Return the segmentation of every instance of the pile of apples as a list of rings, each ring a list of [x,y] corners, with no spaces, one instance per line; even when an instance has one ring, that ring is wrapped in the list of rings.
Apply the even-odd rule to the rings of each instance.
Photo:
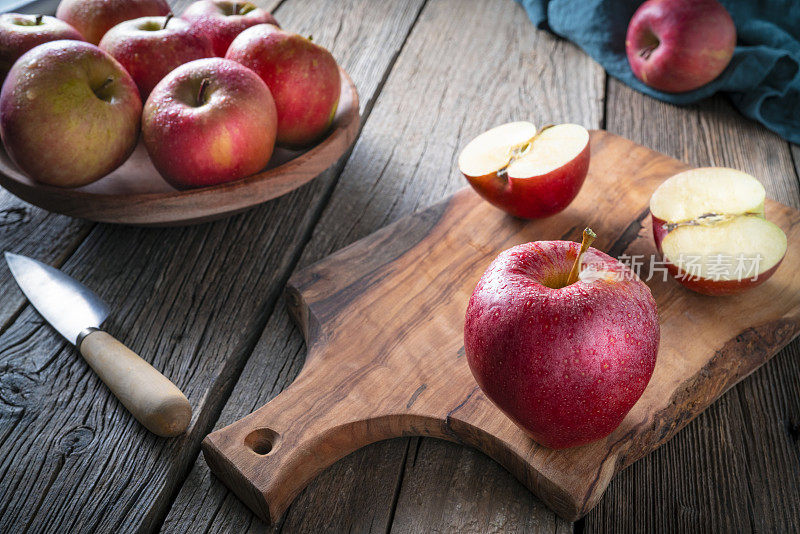
[[[645,390],[655,368],[660,337],[657,306],[648,286],[628,266],[590,246],[596,234],[587,228],[582,244],[568,241],[540,241],[518,245],[501,253],[487,268],[472,293],[466,312],[464,331],[465,352],[472,374],[488,398],[533,439],[544,446],[558,449],[582,445],[603,438],[617,428]],[[714,167],[688,170],[668,178],[654,191],[650,203],[654,242],[668,271],[685,287],[706,295],[732,295],[762,284],[777,270],[788,248],[785,232],[765,218],[765,189],[759,181],[742,171]],[[530,122],[513,122],[490,129],[467,144],[458,158],[459,169],[481,197],[514,216],[528,218],[548,217],[565,209],[577,195],[586,178],[589,165],[589,135],[582,126],[568,124],[538,129]],[[747,262],[746,269],[737,269],[740,260]]]
[[[125,162],[137,144],[140,133],[153,164],[167,182],[179,189],[207,186],[236,180],[263,170],[277,145],[297,150],[318,142],[330,129],[339,102],[341,82],[338,65],[329,51],[300,35],[283,31],[270,13],[250,3],[224,0],[201,0],[190,5],[180,17],[173,17],[165,0],[61,0],[55,16],[0,14],[0,134],[6,152],[19,168],[36,181],[53,186],[80,187],[104,177]]]

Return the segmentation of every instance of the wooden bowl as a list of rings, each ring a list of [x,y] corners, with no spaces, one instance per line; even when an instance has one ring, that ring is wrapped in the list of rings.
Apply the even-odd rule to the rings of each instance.
[[[177,190],[164,181],[151,162],[141,140],[128,160],[118,169],[96,182],[79,188],[71,189],[49,186],[36,182],[21,172],[4,151],[0,149],[0,185],[21,199],[50,211],[101,222],[120,223],[144,226],[165,226],[198,223],[231,215],[287,193],[310,181],[335,163],[348,149],[354,141],[360,125],[359,100],[356,88],[346,72],[340,68],[342,83],[340,101],[331,131],[320,143],[304,151],[293,151],[277,148],[264,171],[239,180],[214,186],[188,190]]]

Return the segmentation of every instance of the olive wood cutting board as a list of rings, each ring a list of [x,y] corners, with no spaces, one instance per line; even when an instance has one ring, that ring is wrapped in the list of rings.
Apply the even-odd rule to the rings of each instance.
[[[532,441],[484,396],[470,373],[463,349],[463,324],[468,298],[484,270],[499,252],[517,244],[535,240],[579,240],[584,227],[591,226],[599,236],[594,246],[616,257],[655,254],[648,208],[650,194],[664,179],[688,166],[613,134],[595,130],[591,136],[591,165],[584,187],[566,211],[545,220],[527,221],[511,218],[479,198],[471,189],[461,190],[442,203],[401,220],[357,242],[293,276],[287,289],[290,308],[303,330],[308,348],[307,362],[294,383],[259,410],[208,436],[203,443],[204,456],[214,473],[260,516],[276,522],[297,494],[320,472],[350,452],[375,441],[401,436],[432,436],[476,447],[500,463],[563,518],[574,521],[595,506],[616,473],[664,443],[728,389],[763,364],[800,332],[800,211],[767,200],[766,215],[788,234],[789,251],[775,275],[762,285],[736,297],[711,297],[695,294],[657,273],[648,283],[657,301],[661,325],[661,342],[654,374],[642,397],[613,434],[594,443],[566,450],[550,450]]]

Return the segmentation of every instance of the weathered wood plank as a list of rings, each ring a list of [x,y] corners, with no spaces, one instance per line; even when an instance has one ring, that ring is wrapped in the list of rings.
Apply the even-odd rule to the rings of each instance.
[[[392,532],[422,532],[483,533],[544,532],[561,534],[572,532],[572,525],[555,516],[521,484],[514,479],[499,465],[485,457],[478,451],[455,444],[426,438],[412,440],[406,464],[400,499],[392,526]]]
[[[618,475],[598,507],[584,519],[585,531],[747,531],[751,530],[778,531],[790,530],[800,524],[800,465],[796,425],[800,418],[800,343],[795,341],[752,376],[733,389],[668,443],[653,454]],[[687,108],[678,108],[641,95],[612,79],[609,83],[607,129],[694,165],[731,166],[751,173],[763,182],[770,197],[795,207],[800,206],[800,194],[788,144],[756,123],[742,119],[723,98],[715,98]]]
[[[461,146],[473,135],[494,124],[523,117],[543,123],[572,120],[596,128],[602,115],[603,74],[599,67],[571,46],[532,29],[517,3],[491,4],[453,1],[428,3],[395,65],[323,215],[298,265],[305,266],[402,216],[429,205],[466,184],[453,165]],[[458,470],[464,481],[456,498],[470,503],[479,497],[476,488],[492,480],[488,494],[499,496],[472,508],[473,516],[462,519],[461,525],[473,520],[478,531],[514,510],[515,517],[525,518],[520,530],[536,525],[565,527],[506,472],[480,453],[464,449],[454,459],[452,445],[424,439],[420,457],[416,456],[418,440],[399,439],[377,444],[356,452],[331,467],[298,497],[280,526],[286,532],[386,531],[392,520],[390,509],[382,508],[394,498],[402,498],[393,520],[406,525],[419,510],[405,499],[413,497],[406,489],[396,494],[399,483],[416,485],[431,522],[420,525],[423,530],[446,529],[454,517],[440,512],[434,496],[448,481],[420,466],[437,464],[446,474]],[[261,406],[292,381],[306,353],[301,338],[279,303],[216,426],[221,427]],[[201,459],[182,490],[164,526],[166,531],[193,530],[233,531],[253,522],[240,516],[246,512],[224,492],[218,492]],[[211,523],[206,518],[185,526],[195,502],[208,492],[213,486],[219,512]],[[277,361],[286,361],[292,372],[281,371]],[[570,94],[568,80],[579,80]],[[415,460],[420,468],[406,467]]]
[[[173,493],[197,455],[199,442],[211,426],[252,348],[341,168],[341,163],[305,187],[257,209],[231,219],[194,227],[148,230],[98,224],[64,266],[65,271],[88,284],[107,300],[115,313],[106,327],[169,376],[186,393],[196,410],[187,436],[168,441],[149,434],[134,421],[71,349],[27,307],[0,338],[0,366],[7,377],[0,406],[0,531],[9,532],[26,529],[76,531],[98,529],[117,532],[154,529],[166,512]],[[302,1],[285,3],[277,15],[286,28],[310,34],[330,49],[360,87],[365,113],[417,14],[420,1],[394,2],[383,7],[378,17],[366,2],[331,2],[323,6]]]

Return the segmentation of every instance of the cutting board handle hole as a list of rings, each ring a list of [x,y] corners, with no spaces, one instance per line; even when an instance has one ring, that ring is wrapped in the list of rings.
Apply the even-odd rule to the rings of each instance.
[[[244,444],[255,453],[262,456],[269,454],[272,450],[278,438],[278,433],[268,428],[260,428],[253,431],[246,436],[244,440]]]

